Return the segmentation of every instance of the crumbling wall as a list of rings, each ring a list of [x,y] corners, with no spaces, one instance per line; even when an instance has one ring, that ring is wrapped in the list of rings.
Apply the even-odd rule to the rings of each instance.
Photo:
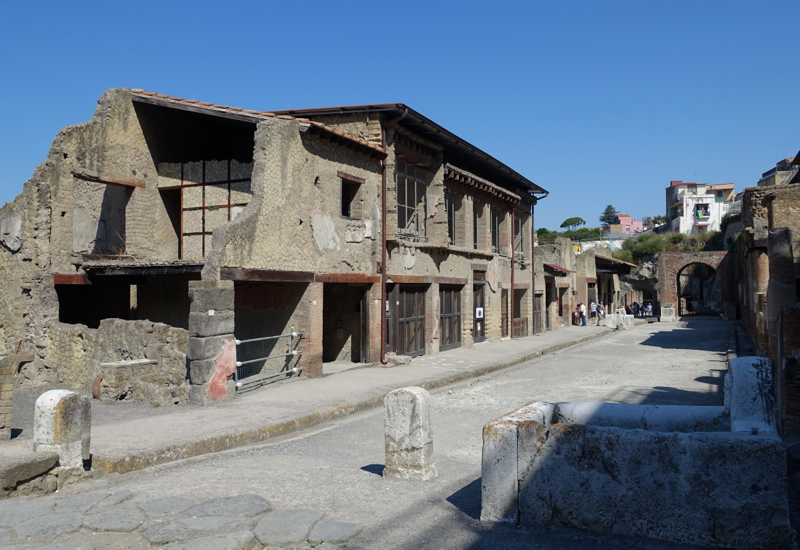
[[[56,383],[85,388],[101,382],[97,378],[101,374],[100,364],[132,359],[149,359],[157,361],[157,368],[142,373],[124,398],[150,402],[167,403],[189,402],[186,357],[189,339],[187,330],[148,321],[127,321],[119,319],[102,320],[98,329],[91,329],[83,325],[71,325],[54,321],[49,322],[49,336],[42,363],[27,363],[16,376],[16,383],[45,384]]]
[[[217,279],[217,268],[226,266],[243,268],[326,273],[358,273],[375,274],[380,255],[380,196],[381,166],[379,160],[309,133],[301,134],[297,122],[271,118],[260,123],[256,132],[253,174],[253,199],[235,221],[215,231],[213,252],[208,259],[203,279]],[[358,193],[361,216],[357,219],[345,219],[341,212],[341,182],[339,172],[363,180]]]
[[[62,129],[53,141],[46,160],[36,168],[20,195],[0,209],[0,285],[4,290],[0,300],[0,352],[35,354],[34,367],[44,369],[43,360],[48,339],[48,322],[58,318],[58,300],[54,287],[53,274],[81,274],[82,254],[128,254],[142,260],[156,259],[158,228],[171,224],[156,187],[157,173],[127,89],[109,90],[101,97],[91,121]],[[134,190],[87,181],[75,176],[73,172],[86,170],[141,180],[147,185]]]

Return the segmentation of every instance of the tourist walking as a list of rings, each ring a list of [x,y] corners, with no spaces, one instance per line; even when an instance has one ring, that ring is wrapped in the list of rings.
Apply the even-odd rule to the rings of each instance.
[[[587,313],[587,309],[585,304],[581,303],[580,302],[580,305],[581,326],[586,327],[587,325],[586,321]]]
[[[593,324],[597,324],[597,305],[594,300],[590,300],[590,315],[591,321]]]
[[[598,304],[597,307],[597,326],[599,326],[604,317],[604,308],[602,304]]]

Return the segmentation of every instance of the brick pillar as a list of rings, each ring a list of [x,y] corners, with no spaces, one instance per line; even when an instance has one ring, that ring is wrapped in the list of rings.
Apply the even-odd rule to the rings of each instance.
[[[439,349],[441,330],[439,325],[440,319],[440,307],[439,284],[433,283],[426,289],[425,298],[425,355],[435,355],[439,353]]]
[[[367,292],[368,313],[367,342],[367,350],[368,356],[366,361],[373,363],[380,363],[381,341],[381,316],[385,314],[385,306],[381,302],[381,283],[374,283]]]
[[[13,364],[8,357],[0,357],[0,440],[10,439],[11,435],[12,415],[12,399],[13,385],[12,381],[13,373]]]
[[[234,396],[235,390],[233,377],[236,369],[236,347],[234,341],[235,318],[234,314],[235,294],[233,281],[189,281],[189,295],[191,302],[189,318],[189,343],[188,354],[191,389],[190,399],[192,403],[202,405]]]
[[[314,282],[308,284],[301,303],[306,313],[304,322],[297,329],[305,332],[305,336],[301,344],[299,366],[302,370],[302,376],[311,378],[323,376],[323,309],[324,283]]]
[[[768,239],[769,273],[769,279],[767,295],[767,320],[769,355],[775,365],[781,365],[781,359],[778,355],[779,343],[779,336],[777,328],[782,308],[795,305],[796,299],[796,290],[794,276],[794,267],[792,245],[792,230],[784,229],[770,229]]]

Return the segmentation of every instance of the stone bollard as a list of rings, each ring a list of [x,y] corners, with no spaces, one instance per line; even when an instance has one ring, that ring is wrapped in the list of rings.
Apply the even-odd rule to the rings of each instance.
[[[70,469],[83,469],[83,461],[89,459],[91,424],[91,399],[67,390],[52,390],[42,394],[36,401],[33,452],[58,452],[60,467]]]
[[[382,476],[406,479],[429,480],[437,476],[433,455],[432,430],[430,416],[430,395],[425,389],[418,387],[407,387],[392,391],[385,397],[385,467]]]

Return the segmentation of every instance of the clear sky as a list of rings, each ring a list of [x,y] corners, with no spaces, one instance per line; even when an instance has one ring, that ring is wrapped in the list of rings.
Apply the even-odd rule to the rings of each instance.
[[[160,93],[258,110],[392,102],[407,104],[513,168],[551,193],[536,209],[536,226],[554,229],[567,217],[580,216],[593,226],[608,203],[638,219],[664,213],[664,188],[673,180],[736,184],[736,190],[755,185],[761,173],[800,150],[800,127],[797,123],[800,55],[796,27],[800,4],[796,1],[681,0],[655,1],[399,2],[186,2],[170,1],[106,2],[0,2],[0,204],[13,199],[45,155],[60,128],[89,120],[103,90],[116,87],[142,88]]]

